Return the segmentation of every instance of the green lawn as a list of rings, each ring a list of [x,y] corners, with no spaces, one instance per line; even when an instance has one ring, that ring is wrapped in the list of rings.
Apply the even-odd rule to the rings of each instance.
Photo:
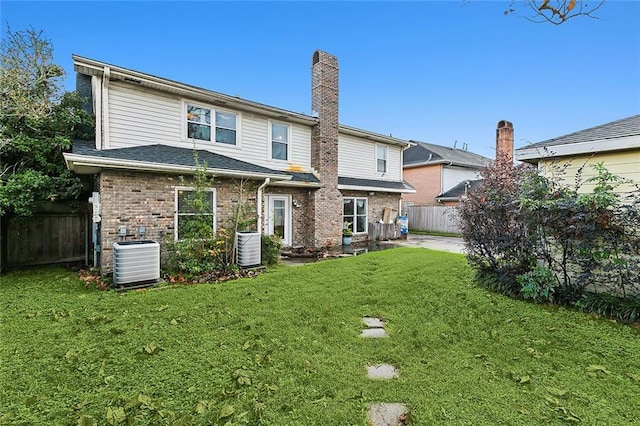
[[[496,295],[474,286],[464,256],[422,249],[399,248],[350,258],[325,261],[300,267],[280,267],[258,277],[219,284],[169,287],[158,290],[121,293],[84,289],[73,273],[57,268],[7,274],[0,279],[0,303],[0,415],[8,424],[115,424],[122,419],[137,424],[192,424],[365,425],[367,404],[374,402],[403,402],[411,408],[411,424],[495,425],[580,423],[590,425],[629,425],[640,419],[640,329],[561,309],[538,306]],[[361,317],[370,315],[385,318],[390,339],[360,339]],[[372,381],[365,377],[365,365],[386,362],[399,367],[402,376],[392,381]]]

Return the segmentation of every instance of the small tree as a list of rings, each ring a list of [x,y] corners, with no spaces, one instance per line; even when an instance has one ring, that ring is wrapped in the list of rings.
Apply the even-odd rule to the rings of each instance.
[[[44,38],[42,32],[29,30],[15,33],[8,31],[2,41],[0,52],[0,170],[0,216],[13,215],[28,216],[41,204],[52,201],[76,199],[82,188],[81,180],[66,168],[62,153],[70,148],[72,139],[77,138],[88,139],[93,136],[85,131],[93,128],[93,120],[82,108],[82,99],[74,92],[63,93],[61,83],[64,71],[53,62],[53,49],[50,41]]]
[[[518,192],[523,176],[531,172],[528,166],[514,166],[511,162],[500,160],[482,170],[483,185],[470,192],[460,207],[460,226],[469,260],[484,279],[490,276],[493,281],[492,286],[497,286],[506,293],[516,295],[519,290],[514,279],[519,275],[530,270],[535,262],[535,251],[529,238],[528,230],[518,203]]]

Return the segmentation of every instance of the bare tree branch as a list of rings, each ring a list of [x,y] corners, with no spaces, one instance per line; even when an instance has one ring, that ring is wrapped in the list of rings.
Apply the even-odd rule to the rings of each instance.
[[[528,11],[525,19],[535,23],[549,23],[555,25],[560,25],[570,19],[581,16],[598,19],[595,13],[607,0],[597,0],[593,1],[587,0],[526,0],[523,2],[515,0],[511,0],[507,10],[503,13],[506,15],[516,13],[516,6],[524,6]]]

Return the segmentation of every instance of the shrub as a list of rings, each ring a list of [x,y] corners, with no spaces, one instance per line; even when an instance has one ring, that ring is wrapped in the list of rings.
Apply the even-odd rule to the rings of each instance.
[[[262,255],[261,262],[263,265],[270,266],[277,264],[280,256],[280,251],[282,243],[280,238],[276,235],[268,235],[262,234],[261,239],[261,251]]]
[[[626,201],[614,190],[623,179],[609,173],[602,163],[595,165],[596,175],[586,180],[582,178],[582,167],[578,172],[575,186],[571,187],[563,183],[564,168],[552,170],[549,177],[543,176],[532,170],[503,162],[497,162],[481,172],[484,179],[483,186],[470,193],[460,208],[460,225],[471,265],[476,269],[479,282],[492,290],[541,302],[550,301],[564,305],[597,306],[620,318],[629,318],[637,312],[633,301],[640,293],[640,190],[636,189]],[[598,299],[584,299],[586,292],[610,294]],[[593,186],[593,191],[585,193],[580,190],[585,183]],[[545,267],[535,266],[544,261]],[[605,300],[610,308],[603,308]],[[633,302],[623,302],[626,298]]]
[[[500,282],[509,281],[514,284],[517,276],[530,270],[536,262],[535,248],[530,238],[522,210],[518,202],[518,190],[524,175],[531,172],[527,166],[514,167],[511,163],[500,161],[482,170],[483,185],[470,192],[460,207],[460,227],[462,236],[465,242],[467,256],[471,264],[485,275],[491,270],[497,275]]]
[[[552,271],[546,267],[538,265],[532,270],[517,277],[517,282],[521,285],[520,293],[524,299],[530,299],[541,302],[549,302],[553,301],[553,295],[558,283]]]

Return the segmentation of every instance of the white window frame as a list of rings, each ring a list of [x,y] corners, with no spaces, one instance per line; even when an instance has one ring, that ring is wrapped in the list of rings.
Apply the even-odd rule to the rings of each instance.
[[[188,100],[183,100],[182,131],[182,139],[186,141],[195,141],[200,143],[213,144],[220,146],[234,147],[239,148],[240,146],[240,132],[241,114],[238,112],[220,109],[215,108],[209,105],[203,104],[196,102],[192,102]],[[203,140],[188,137],[188,127],[189,121],[187,116],[188,112],[188,106],[192,106],[209,110],[211,124],[204,124],[210,126],[210,140]],[[218,113],[234,115],[236,119],[235,137],[235,144],[228,144],[220,142],[216,142],[216,129],[218,128],[230,130],[234,130],[229,128],[217,125],[216,118],[216,113]]]
[[[193,140],[205,142],[212,142],[211,138],[213,134],[214,126],[213,122],[215,119],[214,115],[214,111],[209,107],[198,104],[184,101],[184,106],[183,113],[184,129],[184,133],[185,138],[189,140]],[[208,110],[209,114],[210,123],[204,123],[192,122],[195,124],[209,127],[210,130],[209,135],[210,139],[208,140],[193,138],[189,138],[189,125],[191,122],[188,117],[190,105],[192,107]]]
[[[233,146],[238,146],[239,142],[239,114],[231,111],[221,110],[217,109],[212,111],[214,118],[212,123],[214,132],[213,133],[213,143],[220,145]],[[221,142],[217,142],[215,139],[216,131],[218,128],[228,130],[235,130],[235,144],[228,144]],[[216,117],[218,113],[223,114],[227,114],[235,116],[235,129],[227,128],[217,124]]]
[[[268,159],[273,161],[284,162],[288,163],[291,162],[292,146],[292,140],[291,142],[292,134],[292,129],[290,124],[282,122],[269,120],[268,131]],[[273,158],[273,142],[272,135],[273,137],[272,129],[274,124],[277,125],[282,126],[287,128],[287,159],[281,159]]]
[[[174,189],[174,240],[178,242],[178,222],[179,216],[193,216],[197,214],[193,213],[179,213],[179,209],[178,202],[179,200],[178,195],[180,191],[189,191],[194,192],[196,188],[185,186],[176,186]],[[212,222],[213,232],[216,233],[216,193],[215,188],[207,188],[206,191],[213,193],[212,200]]]
[[[388,163],[389,151],[388,146],[381,144],[376,144],[376,158],[375,169],[377,174],[382,175],[388,173]],[[384,170],[379,170],[379,163],[380,159],[384,161]],[[383,149],[384,155],[382,159],[379,155],[380,153],[379,149]]]
[[[367,197],[343,197],[343,209],[342,222],[348,221],[352,223],[352,229],[354,235],[359,234],[364,234],[368,233],[368,213],[369,215],[368,209],[369,205]],[[365,227],[364,231],[356,232],[354,228],[356,224],[356,218],[363,215],[357,215],[357,200],[365,200],[365,209],[366,211],[364,216],[365,218]],[[349,220],[344,214],[344,200],[353,200],[354,206],[354,212],[353,216]]]

